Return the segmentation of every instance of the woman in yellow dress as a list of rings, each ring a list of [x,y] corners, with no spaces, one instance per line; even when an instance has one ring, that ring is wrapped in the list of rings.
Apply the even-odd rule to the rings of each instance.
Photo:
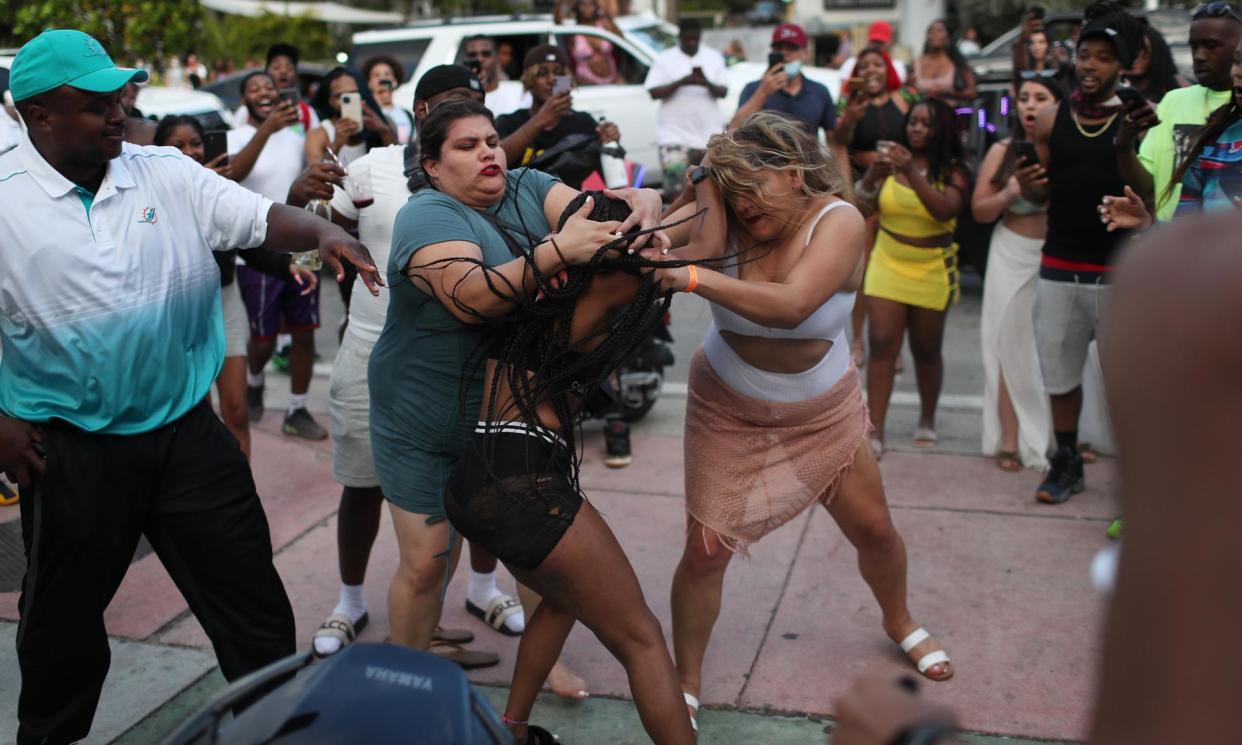
[[[913,442],[916,447],[932,447],[936,444],[935,415],[943,378],[942,343],[947,308],[958,298],[957,246],[953,239],[957,217],[966,206],[971,184],[952,108],[935,99],[916,103],[907,114],[903,143],[879,142],[879,156],[856,185],[856,195],[879,212],[879,230],[863,285],[869,319],[869,363],[867,369],[868,401],[874,428],[872,443],[878,457],[884,449],[886,415],[902,339],[908,328],[920,400],[920,414]]]

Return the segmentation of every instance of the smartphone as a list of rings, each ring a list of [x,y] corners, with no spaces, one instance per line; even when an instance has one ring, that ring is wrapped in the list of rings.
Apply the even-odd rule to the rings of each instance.
[[[877,140],[876,145],[876,151],[882,154],[889,149],[896,143],[890,140]]]
[[[362,103],[360,94],[356,93],[343,93],[340,97],[341,118],[346,119],[352,119],[360,125],[362,125]]]
[[[852,93],[857,93],[863,91],[865,84],[865,79],[860,77],[851,77],[848,82],[848,90]]]
[[[1040,161],[1034,143],[1029,141],[1021,140],[1015,140],[1010,144],[1015,156],[1015,161],[1021,167],[1038,164]]]
[[[1146,100],[1140,92],[1131,87],[1126,86],[1117,88],[1116,93],[1117,97],[1121,100],[1125,108],[1134,108],[1146,103]]]
[[[210,163],[216,158],[223,154],[227,154],[227,134],[225,130],[211,130],[204,133],[204,163]],[[227,163],[227,159],[216,165],[223,165]]]
[[[552,91],[552,96],[558,96],[570,92],[572,88],[572,79],[568,76],[555,76]]]
[[[704,75],[703,70],[700,66],[696,66],[692,68],[692,74],[701,77]]]
[[[780,52],[770,52],[768,56],[768,67],[769,71],[773,67],[784,64],[784,54]]]
[[[297,89],[291,88],[287,89],[283,89],[278,92],[278,101],[286,101],[293,105],[297,105],[300,99],[300,95]]]

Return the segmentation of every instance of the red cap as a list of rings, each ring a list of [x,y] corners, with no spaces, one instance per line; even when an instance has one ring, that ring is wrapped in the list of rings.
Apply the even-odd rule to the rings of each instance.
[[[868,33],[868,41],[889,44],[892,40],[892,27],[887,21],[878,21],[871,24]]]
[[[791,43],[800,48],[804,48],[808,45],[807,37],[803,29],[799,25],[791,23],[782,23],[775,28],[773,34],[771,44],[775,45],[779,43]]]

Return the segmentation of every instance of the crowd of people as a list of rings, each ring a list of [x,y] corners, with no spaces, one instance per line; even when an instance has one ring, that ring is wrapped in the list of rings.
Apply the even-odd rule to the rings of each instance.
[[[625,667],[645,731],[658,743],[693,742],[705,661],[731,558],[811,507],[822,504],[857,551],[860,571],[882,612],[882,630],[928,681],[952,677],[950,656],[907,607],[907,549],[892,522],[880,476],[889,403],[907,339],[921,403],[912,445],[936,448],[946,317],[960,293],[956,222],[966,214],[993,224],[981,325],[985,387],[982,450],[1005,471],[1043,470],[1035,498],[1056,505],[1082,491],[1093,452],[1079,443],[1084,374],[1109,308],[1113,270],[1131,235],[1189,214],[1234,210],[1242,113],[1242,15],[1224,2],[1198,7],[1189,26],[1196,85],[1183,87],[1166,66],[1167,43],[1112,1],[1088,6],[1065,57],[1050,50],[1037,13],[1029,13],[1014,52],[1012,135],[995,143],[977,168],[967,158],[955,108],[976,98],[976,80],[944,20],[930,24],[922,54],[906,69],[890,58],[891,26],[875,23],[836,92],[806,77],[809,38],[796,23],[774,29],[768,70],[745,88],[729,121],[716,103],[726,95],[725,55],[704,45],[697,21],[680,23],[678,45],[658,55],[644,84],[657,102],[662,189],[604,188],[605,160],[624,132],[573,107],[575,85],[616,78],[611,50],[590,40],[531,48],[520,61],[521,97],[504,92],[509,66],[493,38],[468,38],[459,64],[433,66],[416,81],[412,111],[392,103],[406,71],[390,56],[330,70],[308,101],[297,94],[298,49],[282,42],[241,82],[242,104],[228,133],[206,131],[194,116],[131,127],[134,88],[148,73],[115,66],[98,42],[77,31],[46,31],[20,49],[9,80],[18,142],[0,161],[0,247],[0,311],[0,466],[20,488],[27,563],[19,636],[19,742],[70,742],[87,735],[109,662],[102,614],[145,533],[208,634],[230,681],[292,652],[298,641],[250,470],[250,425],[265,416],[266,369],[286,333],[290,392],[281,431],[304,440],[332,439],[332,478],[342,486],[337,531],[340,598],[310,642],[325,657],[350,644],[370,619],[362,588],[386,503],[400,556],[387,596],[393,643],[439,653],[466,668],[497,664],[496,655],[467,648],[473,633],[439,626],[445,585],[469,544],[468,610],[500,633],[522,637],[503,719],[522,743],[552,741],[529,717],[544,684],[566,699],[586,698],[589,684],[558,660],[569,629],[581,621]],[[609,398],[619,365],[679,292],[707,300],[713,320],[690,366],[685,433],[686,542],[673,574],[672,652],[627,557],[579,482],[582,412],[604,417],[607,465],[630,463],[628,431]],[[309,412],[322,265],[334,274],[347,311],[329,386],[329,428]],[[607,5],[581,0],[572,7],[579,23],[609,26]],[[93,495],[106,481],[133,485],[105,508]],[[513,596],[497,586],[499,561],[518,580]]]

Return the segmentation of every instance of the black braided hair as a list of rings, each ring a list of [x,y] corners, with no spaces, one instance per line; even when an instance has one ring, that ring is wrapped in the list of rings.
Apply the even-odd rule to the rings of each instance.
[[[475,265],[458,284],[476,270],[484,272],[490,291],[513,306],[504,317],[484,317],[457,297],[456,285],[447,294],[460,313],[487,321],[487,341],[472,354],[463,372],[459,401],[465,410],[470,385],[489,358],[497,361],[496,373],[485,395],[484,421],[489,423],[517,419],[530,426],[543,427],[537,409],[549,405],[559,421],[558,434],[567,445],[570,483],[577,489],[581,458],[578,414],[582,401],[592,395],[613,373],[669,308],[672,293],[664,293],[643,269],[687,266],[691,261],[649,258],[623,250],[635,239],[699,217],[698,213],[676,223],[644,229],[637,227],[598,249],[588,263],[568,267],[559,278],[544,275],[530,258],[535,248],[551,241],[531,238],[521,250],[514,245],[532,234],[526,227],[493,223],[515,254],[528,258],[528,268],[538,288],[536,293],[527,293],[478,258],[456,257],[409,268],[419,270],[444,267],[460,261]],[[622,307],[603,326],[582,339],[571,339],[577,302],[597,276],[618,270],[638,276],[639,287],[633,300]],[[595,201],[589,218],[598,221],[624,220],[631,212],[625,201],[606,197],[602,191],[577,194],[559,218],[558,230],[592,197]],[[490,464],[497,431],[488,425],[483,436],[483,461]],[[499,399],[502,379],[511,397],[507,405]]]

